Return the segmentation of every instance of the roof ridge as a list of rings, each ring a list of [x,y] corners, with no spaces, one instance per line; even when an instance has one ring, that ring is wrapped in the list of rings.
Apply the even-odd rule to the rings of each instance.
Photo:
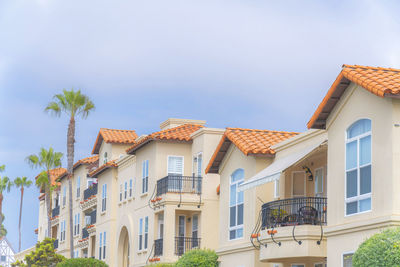
[[[393,68],[377,67],[370,66],[356,65],[343,64],[342,67],[343,68],[350,68],[354,69],[358,68],[365,69],[378,70],[389,71],[400,72],[400,69]]]
[[[100,130],[105,130],[120,131],[132,131],[137,132],[134,130],[121,129],[117,129],[105,128],[100,128]]]
[[[274,130],[258,129],[243,128],[235,127],[228,127],[225,129],[229,130],[233,130],[250,131],[256,131],[263,132],[280,133],[289,133],[296,134],[300,132],[288,131],[282,131]]]

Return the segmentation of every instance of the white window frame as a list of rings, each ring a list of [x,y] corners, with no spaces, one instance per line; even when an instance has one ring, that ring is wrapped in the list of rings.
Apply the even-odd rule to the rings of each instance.
[[[230,202],[231,192],[231,187],[233,184],[237,184],[236,189],[237,191],[238,186],[245,181],[245,172],[243,168],[236,168],[229,177],[229,203],[229,208],[228,212],[229,216],[228,223],[228,240],[231,241],[243,239],[245,234],[244,231],[244,217],[245,219],[244,212],[244,202],[245,204],[244,197],[244,192],[243,195],[243,203],[238,203],[237,198],[238,198],[237,194],[241,192],[236,191],[236,202],[234,206],[231,206]],[[230,213],[231,207],[236,207],[241,204],[243,204],[243,223],[239,225],[236,225],[231,227],[230,224]],[[236,171],[241,170],[239,169],[243,170],[244,176],[243,174],[243,179],[239,181],[236,181],[232,183],[232,176]],[[235,231],[241,229],[242,229],[243,233],[241,237],[236,237],[232,239],[230,237],[230,231],[235,230]],[[236,208],[236,214],[235,219],[236,223],[238,219],[238,211],[237,213],[238,208]]]
[[[184,156],[176,155],[168,155],[167,158],[167,171],[166,169],[167,175],[171,174],[182,175],[183,177],[184,171]],[[169,159],[171,158],[181,158],[182,160],[182,168],[181,173],[175,172],[169,172]]]
[[[325,172],[325,169],[322,165],[322,167],[317,167],[319,168],[314,169],[314,194],[316,197],[320,193],[322,198],[325,194],[324,189],[325,183],[324,185],[325,174],[326,176]],[[316,174],[318,170],[322,170],[322,181],[321,179],[322,187],[322,192],[317,192],[317,183]]]
[[[345,165],[344,172],[344,178],[345,176],[344,185],[345,189],[344,194],[344,216],[346,217],[353,216],[365,213],[371,212],[373,207],[372,198],[373,185],[372,180],[373,180],[372,173],[372,159],[373,155],[372,148],[372,120],[368,118],[361,118],[356,120],[346,129],[345,134],[345,148],[344,167]],[[359,145],[361,139],[368,136],[371,136],[371,162],[367,164],[360,165],[360,149]],[[360,195],[360,181],[361,177],[360,176],[360,169],[369,165],[371,166],[371,192],[366,194]],[[347,136],[348,134],[348,130],[356,123],[364,119],[371,121],[371,130],[360,135],[358,135],[349,139]],[[347,163],[347,144],[356,141],[357,141],[357,167],[347,170],[346,161]],[[357,196],[347,198],[347,172],[357,170]],[[359,201],[370,198],[371,204],[371,209],[360,212],[359,209]],[[357,212],[351,214],[347,214],[347,204],[353,202],[357,201]]]
[[[344,256],[350,254],[354,255],[355,251],[350,251],[348,252],[343,252],[341,255],[341,267],[344,267],[343,260],[344,262]]]
[[[144,194],[148,192],[148,187],[149,169],[149,160],[144,160],[142,163],[142,194]]]
[[[76,184],[76,199],[79,199],[80,197],[81,191],[80,193],[81,189],[80,191],[81,187],[81,178],[82,177],[78,176]]]
[[[102,187],[102,202],[101,211],[104,212],[107,210],[107,184],[103,184]]]
[[[279,198],[280,196],[280,179],[278,179],[274,181],[274,198]]]

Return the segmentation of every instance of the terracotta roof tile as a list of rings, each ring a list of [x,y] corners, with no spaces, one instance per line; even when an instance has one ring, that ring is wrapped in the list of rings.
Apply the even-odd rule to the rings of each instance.
[[[67,171],[65,168],[63,168],[59,167],[61,168],[56,168],[49,171],[50,175],[51,184],[60,186],[60,183],[56,181],[68,172]],[[34,178],[36,179],[38,178],[40,174],[39,174]],[[41,191],[40,193],[45,193]],[[42,196],[39,196],[39,200],[40,198]]]
[[[106,170],[107,169],[113,167],[118,167],[118,163],[117,165],[116,160],[111,160],[92,171],[87,175],[90,177],[94,177],[99,174]]]
[[[80,166],[85,164],[86,165],[93,165],[89,168],[93,169],[93,167],[98,167],[98,164],[94,164],[97,163],[99,159],[99,157],[98,155],[94,155],[94,156],[87,157],[79,160],[73,165],[73,168],[74,170]],[[58,179],[60,182],[63,178],[67,176],[67,172],[64,173],[58,177]],[[92,166],[94,165],[96,166]]]
[[[191,141],[191,134],[203,127],[202,125],[192,124],[185,124],[176,127],[156,132],[155,132],[140,139],[132,146],[126,150],[127,154],[132,153],[139,148],[149,142],[155,140],[166,140],[187,141]]]
[[[138,137],[135,131],[133,130],[123,130],[113,129],[101,128],[98,135],[92,151],[92,154],[98,154],[101,144],[103,141],[107,143],[128,144],[134,144],[137,137]]]
[[[246,155],[274,155],[275,151],[270,147],[276,144],[298,134],[297,132],[272,131],[268,130],[245,129],[241,128],[227,128],[218,145],[206,169],[206,173],[211,172],[216,172],[219,167],[220,162],[224,156],[231,142],[242,151]],[[219,157],[218,162],[217,161],[217,156]]]
[[[393,95],[400,95],[400,69],[386,68],[355,65],[343,65],[340,74],[339,74],[324,98],[308,123],[308,128],[325,128],[326,120],[335,105],[349,84],[352,82],[364,88],[374,94],[381,97]]]

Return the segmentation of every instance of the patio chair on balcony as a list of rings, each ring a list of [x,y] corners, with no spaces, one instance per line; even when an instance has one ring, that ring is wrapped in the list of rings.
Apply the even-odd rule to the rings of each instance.
[[[299,209],[299,215],[302,221],[302,224],[309,224],[314,225],[318,224],[318,212],[314,207],[308,206],[304,206]]]

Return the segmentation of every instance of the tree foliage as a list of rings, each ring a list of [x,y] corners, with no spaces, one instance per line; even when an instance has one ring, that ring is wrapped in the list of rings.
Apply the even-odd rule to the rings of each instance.
[[[195,249],[187,252],[176,262],[175,267],[184,267],[188,266],[205,267],[214,267],[218,266],[218,257],[215,251],[206,249]]]
[[[357,250],[353,256],[352,262],[354,267],[375,266],[400,266],[400,228],[396,228],[392,229],[389,229],[382,232],[374,235],[362,243]]]
[[[108,267],[108,265],[102,261],[97,259],[91,258],[75,258],[71,259],[68,259],[64,261],[57,264],[57,267]]]
[[[37,243],[34,251],[29,254],[25,256],[24,262],[18,261],[12,264],[13,267],[37,267],[41,266],[52,267],[56,266],[56,264],[61,262],[65,260],[65,257],[56,253],[54,247],[54,239],[46,238],[41,242]]]

